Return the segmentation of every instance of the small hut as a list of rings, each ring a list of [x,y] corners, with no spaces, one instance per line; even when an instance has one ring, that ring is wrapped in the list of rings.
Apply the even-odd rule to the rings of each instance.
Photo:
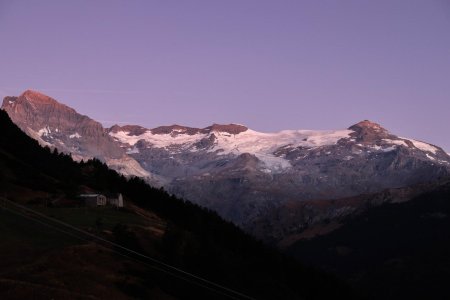
[[[107,203],[107,197],[101,194],[82,194],[81,193],[80,198],[84,199],[85,205],[91,207],[101,206],[105,206]]]

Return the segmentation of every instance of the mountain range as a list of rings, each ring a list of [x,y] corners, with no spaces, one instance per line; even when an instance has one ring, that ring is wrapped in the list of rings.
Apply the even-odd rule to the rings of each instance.
[[[0,251],[2,255],[0,262],[0,299],[243,299],[326,299],[336,294],[349,299],[352,294],[347,284],[328,274],[304,267],[295,261],[265,246],[229,222],[224,221],[216,213],[172,196],[160,189],[152,188],[141,179],[121,176],[96,159],[76,163],[68,155],[43,147],[26,135],[12,122],[4,111],[0,111],[0,211]],[[86,206],[78,196],[86,192],[106,195],[123,193],[124,208]]]
[[[255,236],[267,242],[286,246],[296,241],[307,228],[331,220],[339,220],[355,213],[362,212],[368,203],[359,196],[380,193],[394,193],[407,187],[425,185],[450,175],[450,156],[440,147],[418,140],[397,136],[378,124],[367,120],[354,124],[346,129],[322,131],[306,130],[286,130],[275,133],[263,133],[252,130],[243,125],[235,124],[224,125],[214,124],[205,128],[195,128],[177,125],[165,126],[149,129],[135,125],[104,127],[99,123],[48,96],[35,91],[28,90],[17,97],[4,97],[2,108],[22,130],[41,144],[72,155],[75,160],[86,160],[94,157],[103,161],[111,168],[127,176],[137,176],[143,178],[153,186],[162,187],[170,193],[215,211],[224,218],[234,223]],[[399,197],[379,197],[370,203],[379,205],[385,202],[396,201]]]

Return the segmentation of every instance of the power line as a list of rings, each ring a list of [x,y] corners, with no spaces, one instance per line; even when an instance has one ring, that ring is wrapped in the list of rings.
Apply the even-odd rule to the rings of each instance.
[[[118,248],[128,253],[148,260],[155,264],[162,266],[176,272],[181,273],[181,275],[174,274],[174,273],[157,266],[152,266],[147,263],[129,256],[118,251],[107,247],[97,242],[95,243],[97,244],[111,250],[115,253],[146,265],[147,266],[192,284],[194,284],[232,299],[254,299],[251,297],[224,286],[213,282],[181,269],[168,264],[161,261],[138,252],[83,230],[62,221],[50,217],[25,206],[19,204],[5,198],[1,198],[6,202],[16,207],[27,211],[47,220],[69,228],[83,235],[88,236],[92,239],[99,241]],[[11,212],[54,229],[63,233],[87,242],[91,241],[52,225],[44,222],[26,214],[17,212],[7,208],[4,205],[4,208]],[[183,277],[183,276],[191,278],[189,279]]]
[[[235,297],[234,297],[217,290],[210,287],[194,281],[161,268],[147,263],[113,249],[107,247],[94,241],[89,240],[49,224],[29,215],[17,212],[9,208],[4,207],[4,210],[6,210],[13,214],[21,216],[29,220],[36,222],[60,232],[66,234],[83,241],[88,242],[92,242],[111,251],[116,254],[134,261],[143,264],[148,267],[152,268],[184,281],[199,286],[226,297],[233,299],[240,299]]]
[[[147,266],[192,284],[194,284],[214,292],[232,299],[254,299],[250,297],[242,294],[246,298],[233,296],[208,286],[195,281],[173,273],[169,271],[156,266],[150,265],[147,263],[137,259],[113,249],[107,247],[94,241],[86,239],[52,225],[49,224],[37,219],[34,217],[5,208],[7,210],[14,214],[19,215],[33,221],[35,221],[46,226],[86,242],[93,242],[100,246],[110,250],[117,254],[130,259],[137,262],[145,264]],[[138,254],[140,253],[125,247],[119,245],[79,229],[63,222],[50,218],[24,206],[20,205],[16,205],[16,203],[10,203],[12,204],[46,218],[59,223],[62,223],[66,226],[81,232],[84,234],[99,240],[102,241],[110,242],[110,244],[114,244],[126,251]],[[212,284],[223,288],[229,291],[240,294],[240,293],[214,283]],[[201,277],[189,273],[183,270],[184,275],[192,275],[197,279]],[[151,258],[141,254],[140,256],[151,259]],[[152,259],[152,262],[158,262],[158,260]],[[210,282],[205,279],[205,281]]]

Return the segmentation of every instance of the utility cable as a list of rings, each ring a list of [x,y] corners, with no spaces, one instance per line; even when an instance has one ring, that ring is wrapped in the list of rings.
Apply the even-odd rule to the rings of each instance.
[[[3,209],[8,211],[13,214],[21,216],[29,220],[37,222],[45,226],[56,230],[60,232],[71,236],[77,239],[87,242],[92,242],[111,251],[116,254],[134,261],[145,265],[146,266],[162,272],[184,281],[204,288],[221,295],[233,299],[240,299],[213,288],[183,277],[161,268],[157,266],[151,265],[147,263],[113,249],[107,247],[94,241],[86,239],[64,230],[50,224],[44,222],[29,215],[15,211],[9,208],[3,207]]]
[[[21,205],[10,200],[5,198],[3,198],[7,203],[35,214],[43,218],[48,220],[59,224],[72,229],[80,233],[88,236],[92,238],[105,243],[123,250],[127,252],[146,259],[154,263],[159,264],[165,267],[202,282],[215,287],[216,289],[212,288],[191,280],[188,282],[194,283],[198,285],[213,291],[218,292],[217,288],[225,291],[234,295],[232,296],[222,292],[219,294],[225,295],[234,299],[254,299],[251,297],[226,287],[203,278],[168,264],[161,261],[138,252],[88,232],[69,224],[59,220],[50,217],[46,215],[36,211],[28,207]],[[160,268],[157,268],[153,266],[153,268],[157,269],[171,275],[176,275]],[[65,231],[64,233],[70,234],[71,236],[75,237],[74,235],[69,233]],[[129,258],[131,257],[121,254],[121,255]],[[179,276],[176,276],[177,278],[184,279]],[[116,254],[120,252],[115,251]],[[43,222],[37,221],[41,223]],[[62,232],[62,230],[58,230]],[[88,240],[82,239],[86,241]],[[187,281],[189,280],[183,279]]]

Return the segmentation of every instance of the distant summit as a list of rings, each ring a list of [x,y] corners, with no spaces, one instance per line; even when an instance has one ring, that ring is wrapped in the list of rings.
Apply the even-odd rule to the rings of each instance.
[[[238,134],[244,132],[248,130],[248,128],[242,125],[234,124],[223,125],[217,124],[213,124],[212,126],[205,128],[208,130],[212,131],[223,132],[231,134]]]
[[[142,134],[149,130],[141,126],[135,125],[127,125],[123,126],[115,125],[108,129],[108,132],[112,133],[116,133],[120,131],[125,131],[129,132],[130,135],[135,135],[137,136]]]
[[[46,104],[61,105],[65,106],[54,99],[48,96],[37,91],[31,90],[27,90],[19,96],[19,98],[27,100],[34,103],[42,104]]]
[[[386,131],[380,124],[373,122],[369,120],[364,120],[360,122],[349,127],[349,129],[362,128],[375,131]]]
[[[15,123],[26,123],[29,128],[37,130],[37,131],[49,125],[54,125],[54,129],[60,131],[69,131],[80,128],[94,127],[98,130],[100,124],[85,116],[79,114],[73,109],[65,105],[60,103],[54,99],[41,93],[32,90],[28,90],[17,97],[5,97],[3,101],[2,108],[9,113],[11,112],[10,116]],[[92,129],[88,131],[91,134],[93,130]]]
[[[168,134],[176,135],[180,134],[193,135],[205,132],[202,129],[183,126],[175,124],[174,125],[166,126],[161,126],[148,130],[153,134],[159,135]]]
[[[393,137],[387,130],[377,123],[367,120],[365,120],[349,127],[348,129],[354,131],[355,133],[354,135],[359,142],[372,142],[376,140],[385,139]]]

